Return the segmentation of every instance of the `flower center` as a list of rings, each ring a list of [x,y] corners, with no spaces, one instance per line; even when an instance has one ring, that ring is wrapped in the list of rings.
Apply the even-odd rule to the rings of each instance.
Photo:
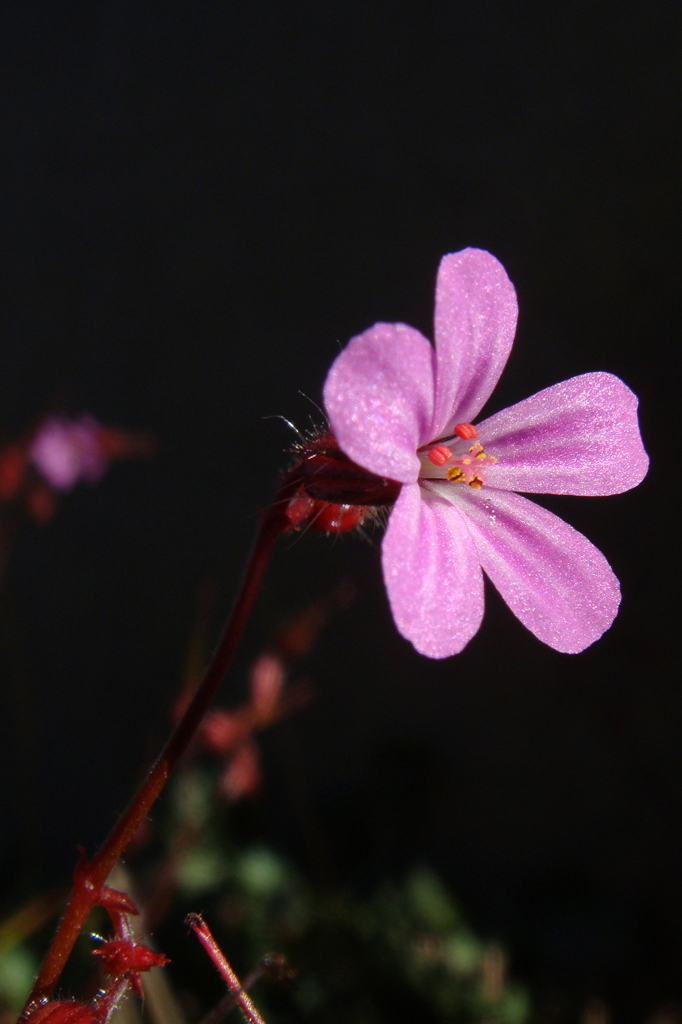
[[[453,435],[442,438],[423,446],[418,451],[422,467],[419,479],[445,479],[453,483],[463,483],[474,489],[481,489],[486,482],[483,466],[495,464],[498,459],[493,455],[488,455],[480,441],[472,440],[478,436],[474,425],[461,423],[455,427]]]

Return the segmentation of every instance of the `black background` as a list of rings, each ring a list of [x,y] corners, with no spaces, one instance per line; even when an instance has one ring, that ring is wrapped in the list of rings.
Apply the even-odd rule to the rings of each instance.
[[[43,883],[68,872],[76,841],[95,849],[127,799],[133,780],[161,737],[183,665],[200,581],[211,578],[218,588],[214,633],[231,601],[260,507],[271,497],[290,437],[277,413],[307,426],[327,370],[341,343],[378,320],[405,321],[431,335],[433,285],[440,255],[471,245],[487,248],[503,262],[519,292],[520,326],[514,352],[489,412],[578,373],[604,369],[620,375],[638,393],[652,469],[642,487],[621,497],[546,501],[603,549],[623,584],[623,607],[611,632],[581,656],[562,656],[534,641],[491,590],[483,629],[460,657],[436,663],[421,658],[394,632],[383,593],[376,542],[312,537],[281,545],[234,672],[236,694],[246,666],[284,616],[348,576],[359,590],[353,607],[334,622],[306,666],[319,689],[318,701],[293,724],[299,754],[343,876],[361,886],[426,859],[452,883],[478,927],[507,941],[523,978],[605,996],[638,1019],[681,994],[682,916],[682,693],[676,673],[679,461],[677,353],[680,327],[680,21],[673,3],[337,2],[122,2],[6,4],[0,14],[0,430],[9,439],[57,401],[110,423],[153,431],[162,448],[152,463],[116,465],[96,488],[77,488],[48,527],[29,526],[16,540],[3,591],[2,841],[8,896],[25,866]],[[302,833],[282,783],[282,748],[275,735],[265,741],[268,783],[262,807],[265,837],[306,864]]]

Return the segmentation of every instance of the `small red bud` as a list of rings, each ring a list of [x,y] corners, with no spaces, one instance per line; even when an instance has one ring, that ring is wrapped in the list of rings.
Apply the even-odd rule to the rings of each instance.
[[[284,664],[280,656],[267,651],[258,657],[251,669],[250,676],[250,687],[253,709],[261,723],[266,723],[275,717],[279,699],[285,678]]]
[[[316,501],[301,490],[289,501],[286,511],[286,516],[291,524],[292,528],[297,530],[306,524],[316,505]]]
[[[203,742],[210,751],[217,754],[224,753],[236,747],[248,734],[250,726],[246,717],[238,712],[231,712],[221,708],[215,708],[208,713],[201,727],[200,734]]]
[[[5,501],[14,498],[18,492],[23,482],[28,460],[25,447],[16,441],[8,445],[0,453],[0,499]]]
[[[247,740],[236,749],[227,769],[220,782],[220,793],[230,802],[235,802],[243,797],[253,797],[260,791],[262,778],[259,761],[259,753],[256,745],[252,740]]]
[[[306,494],[302,488],[288,503],[286,514],[292,528],[297,530],[303,527],[322,532],[337,533],[349,532],[359,526],[370,513],[370,508],[364,505],[344,504],[328,501],[322,498],[314,498]]]
[[[465,440],[470,440],[475,438],[478,436],[476,428],[472,424],[466,423],[459,423],[454,428],[454,433],[459,437]]]
[[[93,954],[100,957],[104,969],[108,974],[119,975],[133,972],[137,973],[149,970],[153,967],[166,965],[170,960],[164,955],[157,953],[148,947],[128,940],[112,940],[104,943],[98,950],[93,950]]]
[[[35,481],[27,493],[26,499],[29,513],[40,525],[44,525],[52,518],[56,511],[57,507],[57,498],[46,484],[41,481]]]

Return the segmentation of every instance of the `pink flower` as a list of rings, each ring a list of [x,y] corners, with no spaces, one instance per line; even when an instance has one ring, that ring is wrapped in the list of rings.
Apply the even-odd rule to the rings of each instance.
[[[574,377],[494,415],[472,429],[471,423],[488,399],[508,359],[517,323],[516,293],[501,264],[486,251],[469,249],[443,257],[438,273],[435,313],[435,349],[418,331],[406,325],[380,323],[352,339],[333,364],[325,384],[324,401],[334,436],[345,455],[374,475],[401,483],[382,546],[384,577],[396,626],[420,653],[437,658],[459,653],[478,630],[484,613],[483,569],[517,617],[541,640],[561,652],[578,653],[596,640],[613,622],[620,600],[620,586],[604,556],[583,536],[554,515],[516,492],[591,495],[619,494],[641,482],[649,463],[638,432],[636,396],[614,375],[597,372]]]
[[[94,484],[100,480],[112,460],[133,457],[149,457],[155,453],[157,445],[152,436],[142,433],[135,433],[99,424],[90,414],[84,413],[74,420],[62,415],[49,416],[39,425],[30,444],[28,455],[31,462],[52,489],[64,492],[69,491],[81,480]],[[4,466],[0,457],[0,489],[10,490],[13,482],[12,471],[17,469],[12,465]]]
[[[52,487],[60,491],[68,491],[81,479],[94,483],[102,477],[107,467],[108,460],[103,451],[101,441],[103,429],[91,416],[84,414],[77,421],[61,416],[55,416],[48,419],[41,425],[33,441],[30,452],[30,459]]]

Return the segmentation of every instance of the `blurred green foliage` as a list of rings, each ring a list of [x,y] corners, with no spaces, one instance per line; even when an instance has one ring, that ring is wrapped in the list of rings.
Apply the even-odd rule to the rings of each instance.
[[[258,983],[253,996],[269,1021],[309,1021],[318,1024],[387,1024],[401,1021],[523,1024],[529,1018],[529,998],[524,988],[508,979],[508,958],[500,944],[478,937],[468,925],[452,895],[428,866],[415,867],[399,882],[385,881],[365,899],[340,887],[312,883],[274,851],[256,842],[236,847],[224,834],[225,817],[210,809],[210,774],[194,767],[175,787],[173,836],[190,820],[200,838],[178,861],[176,903],[190,909],[201,908],[231,962],[243,975],[267,953],[282,953],[298,975],[296,985],[288,989],[271,980]]]

